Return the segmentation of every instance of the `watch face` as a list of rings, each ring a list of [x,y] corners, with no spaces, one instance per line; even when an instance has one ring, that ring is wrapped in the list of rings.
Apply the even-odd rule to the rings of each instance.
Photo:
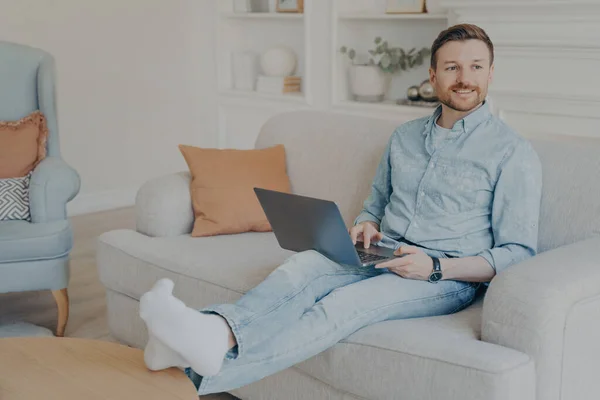
[[[442,273],[440,272],[434,272],[430,275],[429,280],[431,282],[436,282],[442,279]]]

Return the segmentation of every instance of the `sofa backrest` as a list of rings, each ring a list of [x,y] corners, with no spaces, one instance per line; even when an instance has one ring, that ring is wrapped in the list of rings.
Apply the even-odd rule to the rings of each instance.
[[[29,47],[7,42],[0,41],[0,120],[14,121],[19,119],[38,109],[37,80],[38,69],[44,53]]]
[[[257,148],[267,147],[280,143],[285,145],[288,171],[292,185],[292,191],[297,194],[330,200],[336,202],[347,225],[350,226],[368,195],[374,174],[388,140],[398,123],[393,121],[365,118],[343,114],[312,111],[298,111],[278,115],[272,118],[263,126],[256,143]]]
[[[43,50],[28,46],[4,41],[0,41],[0,121],[16,121],[39,109],[43,113],[47,121],[49,133],[47,144],[47,156],[60,157],[60,150],[56,112],[55,83],[55,60],[51,54]]]
[[[591,237],[600,235],[600,137],[594,138],[551,134],[530,136],[524,135],[530,140],[542,162],[543,174],[543,190],[539,231],[538,247],[540,252]]]
[[[340,209],[346,225],[350,226],[362,207],[363,202],[369,194],[372,180],[384,149],[391,134],[404,120],[393,120],[351,115],[343,113],[319,111],[294,111],[273,116],[262,128],[256,142],[256,148],[263,148],[282,143],[286,149],[288,171],[294,193],[334,201]],[[543,195],[540,220],[539,252],[590,237],[600,233],[600,136],[598,139],[559,135],[528,137],[536,150],[543,165]]]

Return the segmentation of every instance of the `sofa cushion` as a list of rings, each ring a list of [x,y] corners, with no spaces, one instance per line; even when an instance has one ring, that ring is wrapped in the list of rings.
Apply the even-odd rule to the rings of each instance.
[[[0,221],[0,263],[28,261],[59,258],[68,254],[73,245],[72,234],[68,220],[66,220],[44,223],[32,223],[25,221]]]
[[[23,177],[11,178],[0,178],[0,221],[18,220],[31,221],[29,194],[30,181],[32,172]]]
[[[200,237],[248,232],[270,232],[272,229],[253,189],[256,187],[289,193],[291,189],[286,167],[285,148],[281,144],[265,149],[253,149],[247,150],[202,148],[180,145],[179,148],[187,163],[192,176],[192,180],[190,189],[195,220],[191,236]]]
[[[197,238],[186,235],[159,238],[149,237],[132,230],[116,230],[101,235],[99,239],[98,257],[99,273],[104,284],[110,288],[138,299],[159,278],[163,276],[169,277],[176,281],[175,294],[187,285],[176,284],[190,278],[208,283],[215,287],[241,295],[260,283],[293,252],[281,249],[273,233],[247,233]],[[195,306],[205,306],[209,304],[199,304]]]
[[[19,120],[15,121],[0,121],[0,178],[10,178],[23,177],[32,171],[46,155],[46,146],[48,134],[48,130],[45,117],[40,111],[35,111]]]
[[[533,361],[526,355],[518,351],[479,341],[482,303],[481,297],[477,302],[461,312],[444,316],[387,321],[363,328],[328,350],[295,366],[300,370],[341,390],[366,398],[380,399],[403,398],[402,394],[415,393],[427,393],[433,388],[445,388],[451,391],[470,390],[469,398],[490,398],[489,387],[495,387],[493,398],[513,398],[508,394],[514,390],[525,390],[525,386],[509,388],[508,381],[514,379],[515,374],[527,376],[522,385],[533,382]],[[457,393],[448,393],[448,398],[458,398]]]

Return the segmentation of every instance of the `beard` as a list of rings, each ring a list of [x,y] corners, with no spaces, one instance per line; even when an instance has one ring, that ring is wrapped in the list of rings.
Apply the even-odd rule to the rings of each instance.
[[[466,112],[474,109],[484,101],[487,95],[487,86],[483,88],[476,86],[469,86],[461,84],[457,84],[452,86],[445,91],[440,91],[437,95],[438,99],[441,103],[454,110],[462,112]],[[454,91],[456,90],[469,90],[473,91],[468,98],[460,98]]]

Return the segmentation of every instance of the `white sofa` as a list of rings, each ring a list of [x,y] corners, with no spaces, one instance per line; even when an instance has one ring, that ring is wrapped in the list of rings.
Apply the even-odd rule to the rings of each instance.
[[[600,369],[600,194],[600,139],[544,135],[530,137],[544,165],[544,189],[540,226],[539,256],[511,267],[494,278],[485,294],[468,309],[448,316],[384,322],[364,328],[332,348],[289,369],[232,392],[241,399],[312,399],[525,400],[579,400],[599,398],[597,373]],[[292,253],[281,249],[272,233],[252,233],[202,238],[190,238],[193,216],[189,192],[190,174],[183,172],[150,180],[139,191],[136,204],[137,229],[107,232],[99,237],[97,259],[100,277],[106,287],[110,330],[122,342],[142,348],[148,337],[138,313],[138,298],[163,276],[175,280],[175,295],[197,309],[214,303],[233,302],[262,280]],[[263,126],[255,147],[262,148],[281,143],[286,147],[288,171],[294,192],[337,202],[348,226],[360,210],[386,142],[400,122],[326,112],[298,111],[275,116]]]

